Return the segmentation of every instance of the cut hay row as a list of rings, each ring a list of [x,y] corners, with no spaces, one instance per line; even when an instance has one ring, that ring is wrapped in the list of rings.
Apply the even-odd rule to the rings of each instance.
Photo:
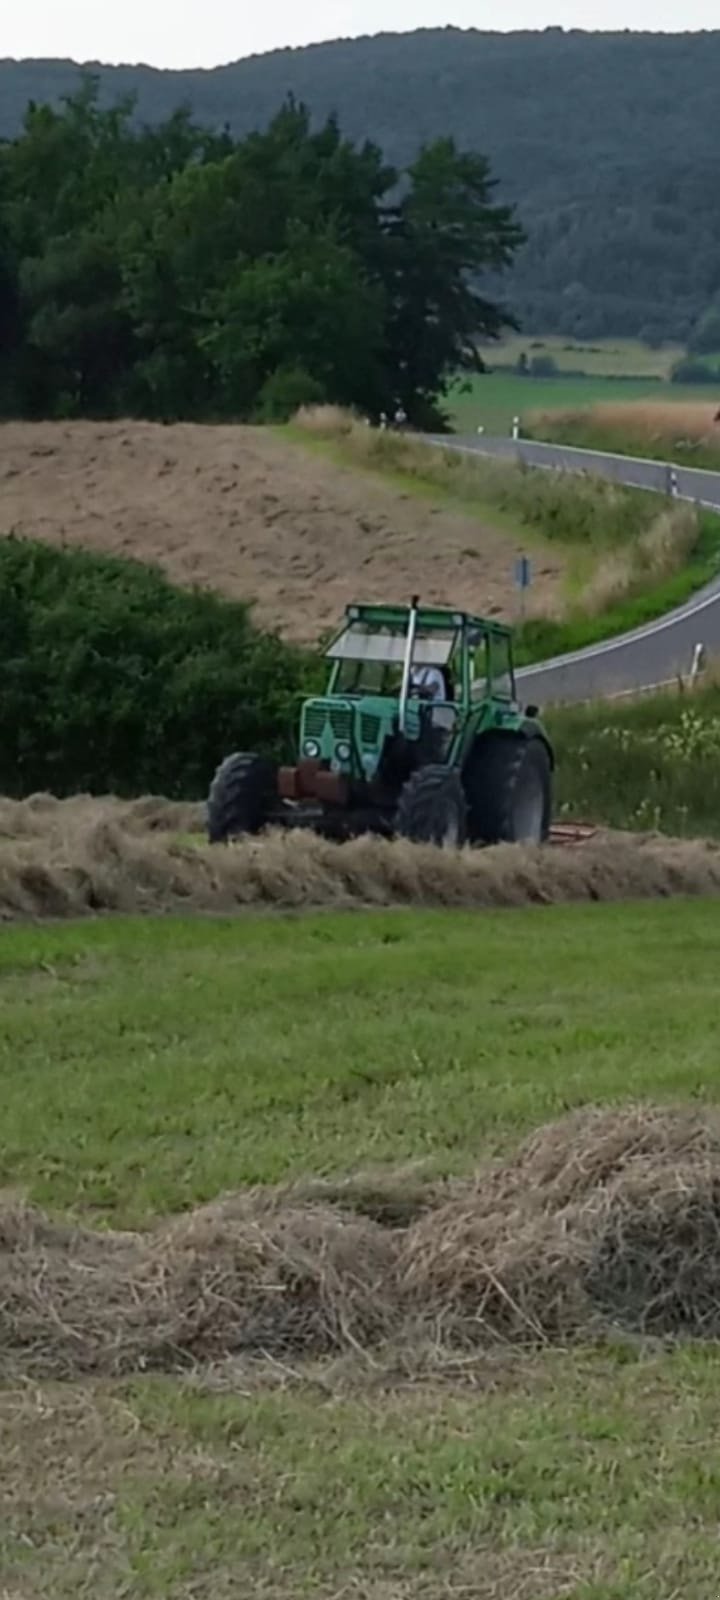
[[[204,808],[202,804],[172,801],[152,795],[126,801],[111,797],[101,799],[88,795],[78,795],[69,800],[62,800],[50,794],[41,793],[20,801],[0,796],[0,843],[10,840],[54,838],[69,831],[74,834],[107,818],[128,831],[135,833],[200,833],[204,827]]]
[[[101,1233],[49,1219],[17,1203],[0,1205],[0,1377],[72,1377],[88,1373],[111,1375],[151,1369],[175,1370],[236,1355],[282,1359],[431,1341],[449,1350],[521,1344],[567,1343],[618,1328],[630,1334],[720,1336],[720,1118],[716,1113],[637,1106],[628,1110],[579,1112],[537,1132],[512,1159],[484,1167],[473,1179],[422,1188],[416,1174],[405,1219],[399,1224],[396,1207],[402,1180],[384,1213],[381,1191],[369,1202],[368,1183],[300,1186],[239,1194],[143,1233]]]
[[[655,836],[600,833],[579,849],[499,847],[483,851],[445,852],[433,847],[363,838],[340,847],[308,834],[278,833],[220,850],[180,838],[168,829],[199,818],[195,808],[174,808],[165,802],[47,801],[40,799],[15,808],[6,801],[0,813],[0,919],[65,918],[101,913],[230,912],[248,908],[302,909],[332,907],[411,905],[479,908],[594,900],[603,901],[720,893],[720,846],[704,841],[675,841]]]

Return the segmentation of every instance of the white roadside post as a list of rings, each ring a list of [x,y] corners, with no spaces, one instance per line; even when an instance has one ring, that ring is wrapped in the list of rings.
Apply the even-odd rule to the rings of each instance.
[[[513,441],[518,442],[520,435],[520,420],[519,416],[514,416],[512,424],[512,437]]]
[[[695,686],[698,678],[705,669],[706,661],[706,653],[704,643],[698,642],[694,647],[689,677],[689,684],[691,688]]]

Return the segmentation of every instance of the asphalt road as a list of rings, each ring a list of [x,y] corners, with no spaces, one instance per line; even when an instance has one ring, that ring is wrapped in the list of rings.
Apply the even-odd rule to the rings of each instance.
[[[610,641],[518,671],[523,699],[541,703],[578,701],[611,695],[664,683],[689,670],[695,646],[701,642],[709,654],[720,653],[720,572],[715,580],[681,608],[656,621]],[[461,452],[518,460],[537,468],[590,473],[629,486],[667,494],[671,469],[676,472],[678,496],[720,512],[720,473],[679,467],[673,469],[670,464],[541,443],[471,436],[447,437],[433,441]]]

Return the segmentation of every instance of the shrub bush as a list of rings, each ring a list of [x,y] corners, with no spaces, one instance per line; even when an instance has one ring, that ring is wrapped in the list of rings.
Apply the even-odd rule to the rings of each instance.
[[[670,382],[676,384],[703,384],[717,386],[720,381],[720,370],[716,367],[711,367],[702,360],[690,357],[686,357],[674,364],[671,371]]]
[[[302,368],[280,367],[265,381],[259,396],[257,410],[257,420],[264,423],[287,422],[303,406],[322,405],[326,399],[323,387],[314,377]]]
[[[315,680],[318,670],[312,658],[256,626],[248,604],[229,602],[207,592],[177,590],[156,570],[137,563],[10,538],[0,541],[0,594],[3,600],[0,639],[0,790],[14,797],[45,789],[62,796],[79,791],[131,795],[152,791],[174,797],[201,798],[218,761],[234,747],[281,753],[290,744],[300,696]]]

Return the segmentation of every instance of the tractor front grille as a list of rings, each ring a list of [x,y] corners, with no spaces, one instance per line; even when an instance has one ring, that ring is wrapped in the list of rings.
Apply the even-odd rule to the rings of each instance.
[[[304,721],[304,736],[321,740],[324,734],[326,726],[329,722],[335,740],[349,742],[352,737],[352,710],[338,705],[332,702],[316,702],[307,708]]]
[[[381,722],[379,717],[366,713],[361,715],[361,742],[364,747],[371,746],[376,746],[379,740],[381,727]]]

